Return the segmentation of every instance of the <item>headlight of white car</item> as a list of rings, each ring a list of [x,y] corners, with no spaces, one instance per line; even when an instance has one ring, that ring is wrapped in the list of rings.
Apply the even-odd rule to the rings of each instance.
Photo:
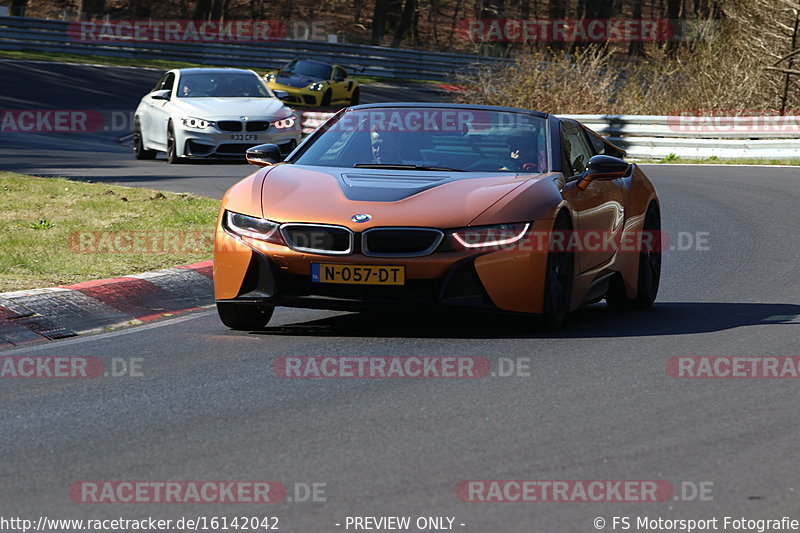
[[[200,130],[212,127],[216,124],[212,121],[194,117],[182,117],[181,120],[184,126],[188,128],[196,129]]]
[[[275,121],[274,125],[276,129],[287,129],[292,128],[295,124],[296,120],[294,116],[290,116],[283,119]]]
[[[322,89],[324,85],[322,82],[314,82],[308,86],[309,89],[313,91],[318,91]]]

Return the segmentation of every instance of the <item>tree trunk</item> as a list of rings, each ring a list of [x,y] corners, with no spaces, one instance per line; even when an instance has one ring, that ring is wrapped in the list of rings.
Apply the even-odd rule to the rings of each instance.
[[[632,56],[644,56],[644,43],[640,40],[632,40],[629,44],[628,50],[628,54]],[[641,20],[643,16],[642,7],[642,2],[634,0],[633,5],[633,9],[632,18]]]
[[[12,0],[11,2],[10,15],[13,16],[24,17],[27,3],[27,0]]]
[[[549,0],[548,7],[548,16],[551,21],[564,19],[566,16],[567,2],[563,0]],[[548,43],[551,48],[556,49],[563,49],[565,43],[561,42],[554,42]]]
[[[406,0],[399,22],[395,30],[391,46],[394,48],[398,48],[407,32],[411,27],[414,13],[416,9],[416,0]]]
[[[377,46],[381,45],[385,31],[386,19],[387,0],[376,0],[373,14],[372,27],[372,33],[371,44]]]
[[[673,31],[671,36],[671,40],[667,43],[666,50],[667,54],[671,57],[674,57],[677,53],[680,43],[682,29],[681,24],[682,20],[682,0],[667,0],[667,8],[666,17],[672,25]]]
[[[197,0],[193,14],[193,20],[209,20],[211,11],[211,0]]]
[[[251,0],[251,18],[255,20],[259,20],[263,18],[263,0]]]

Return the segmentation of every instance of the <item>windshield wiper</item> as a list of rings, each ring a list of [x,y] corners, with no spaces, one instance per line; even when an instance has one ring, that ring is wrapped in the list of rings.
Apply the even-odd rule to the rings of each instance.
[[[352,166],[355,168],[366,168],[383,169],[406,170],[442,171],[455,172],[463,172],[465,170],[439,166],[419,165],[395,164],[365,163],[358,163]]]

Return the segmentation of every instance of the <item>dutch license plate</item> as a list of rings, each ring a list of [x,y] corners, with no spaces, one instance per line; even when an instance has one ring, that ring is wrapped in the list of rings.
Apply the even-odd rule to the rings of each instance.
[[[405,279],[405,266],[388,266],[364,265],[311,263],[311,276],[312,282],[327,283],[376,285],[404,285]]]

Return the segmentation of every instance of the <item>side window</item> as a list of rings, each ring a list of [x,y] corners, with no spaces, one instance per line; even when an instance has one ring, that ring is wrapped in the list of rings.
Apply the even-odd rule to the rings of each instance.
[[[173,86],[175,77],[174,73],[167,73],[160,79],[154,88],[152,92],[160,90],[171,90]]]
[[[589,160],[594,154],[587,141],[581,127],[574,123],[565,121],[561,123],[561,138],[563,155],[565,160],[565,174],[569,177],[579,175],[585,170]]]
[[[169,73],[165,78],[163,83],[160,89],[163,90],[169,90],[171,91],[173,87],[175,79],[175,74],[173,73]]]
[[[159,80],[151,91],[152,92],[154,92],[161,89],[162,85],[163,85],[168,74],[166,74],[160,79]]]
[[[337,81],[343,81],[346,77],[345,71],[342,69],[338,67],[337,66],[334,70],[334,80]]]
[[[594,150],[595,154],[604,154],[605,152],[606,145],[602,138],[588,131],[585,131],[587,137]]]

